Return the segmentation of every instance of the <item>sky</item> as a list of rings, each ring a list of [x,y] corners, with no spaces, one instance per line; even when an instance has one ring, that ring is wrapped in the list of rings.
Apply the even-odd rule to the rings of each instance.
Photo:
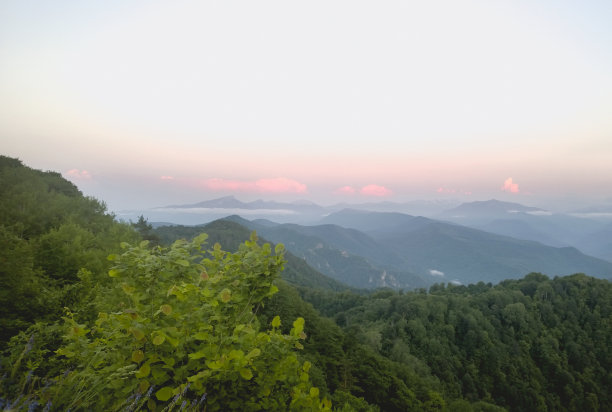
[[[495,198],[533,205],[561,198],[597,202],[612,196],[612,1],[358,1],[232,1],[106,1],[102,2],[6,0],[0,2],[0,153],[20,159],[31,168],[60,171],[86,194],[100,198],[113,210],[196,202],[232,194],[241,199],[312,200],[322,203],[455,198],[463,202]]]

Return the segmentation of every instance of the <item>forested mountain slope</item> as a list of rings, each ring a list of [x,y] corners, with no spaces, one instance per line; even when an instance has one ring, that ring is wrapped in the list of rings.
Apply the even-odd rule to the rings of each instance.
[[[497,282],[509,278],[517,278],[529,272],[534,271],[555,275],[566,275],[581,272],[604,278],[612,278],[612,263],[586,255],[571,247],[556,248],[531,241],[520,240],[454,224],[447,223],[421,217],[415,217],[398,213],[386,213],[345,210],[326,217],[323,222],[341,225],[363,231],[377,242],[403,259],[403,263],[399,268],[424,276],[429,273],[443,274],[442,281],[456,280],[464,284],[480,282]]]
[[[238,249],[239,245],[249,238],[251,231],[237,222],[223,219],[199,226],[162,226],[152,230],[160,239],[162,243],[168,245],[179,239],[191,239],[204,232],[209,235],[208,242],[211,246],[217,243],[221,244],[225,250],[234,251]],[[282,278],[295,285],[339,291],[349,289],[349,286],[322,274],[308,265],[304,260],[297,257],[288,251],[285,255],[287,262],[282,273]],[[266,238],[261,238],[261,242],[266,242]]]
[[[106,256],[119,249],[120,242],[137,240],[137,235],[129,225],[117,223],[112,215],[106,213],[105,205],[96,199],[84,197],[74,185],[55,172],[44,172],[29,168],[16,159],[0,156],[0,341],[5,341],[14,334],[37,320],[57,318],[62,312],[64,306],[71,306],[77,302],[77,296],[84,291],[75,286],[82,278],[98,277],[103,281],[107,280],[106,272],[110,266]]]
[[[266,238],[277,243],[282,243],[295,255],[303,259],[312,267],[332,278],[354,287],[365,288],[389,287],[410,289],[427,287],[433,283],[430,276],[419,276],[406,270],[403,259],[393,251],[362,232],[352,229],[348,229],[335,225],[324,225],[306,226],[294,224],[279,224],[268,221],[257,220],[252,222],[236,216],[231,216],[227,219],[241,224],[261,234]]]
[[[495,286],[482,283],[467,286],[435,285],[426,293],[415,292],[399,293],[390,290],[377,292],[370,296],[340,295],[302,289],[302,296],[325,315],[330,316],[358,341],[367,345],[378,354],[399,363],[421,368],[439,379],[446,397],[451,399],[458,398],[471,401],[486,400],[513,411],[612,411],[612,395],[609,390],[612,378],[612,283],[580,274],[552,279],[533,273],[519,280],[507,280]]]
[[[436,219],[440,219],[502,235],[509,236],[520,239],[531,240],[555,247],[573,246],[585,253],[605,260],[612,261],[611,225],[608,219],[597,218],[596,212],[591,219],[586,217],[590,214],[579,216],[571,214],[555,213],[514,203],[501,202],[496,200],[466,203],[435,216]]]

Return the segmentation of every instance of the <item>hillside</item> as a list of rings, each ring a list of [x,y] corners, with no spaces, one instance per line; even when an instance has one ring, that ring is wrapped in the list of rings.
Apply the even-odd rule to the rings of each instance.
[[[439,379],[446,395],[474,402],[456,401],[446,410],[482,411],[499,409],[475,403],[484,400],[511,411],[603,411],[612,409],[612,397],[609,388],[612,364],[612,285],[609,281],[578,275],[552,279],[533,273],[519,280],[507,280],[495,286],[482,283],[468,286],[436,285],[430,289],[429,294],[382,291],[366,297],[332,295],[306,291],[302,295],[324,314],[331,317],[357,340],[388,359],[417,368],[425,375],[431,374]]]
[[[453,280],[466,284],[480,281],[489,282],[497,282],[509,278],[517,278],[532,270],[553,275],[565,275],[581,272],[604,278],[612,278],[612,263],[586,255],[574,248],[567,247],[557,248],[530,241],[521,240],[494,234],[459,225],[396,213],[384,213],[347,210],[329,215],[322,222],[336,224],[363,231],[380,245],[403,259],[402,265],[397,267],[425,277],[428,273],[444,274],[440,281],[449,281]]]
[[[127,225],[117,223],[112,215],[108,214],[103,202],[83,196],[76,186],[63,178],[59,173],[35,170],[24,165],[17,159],[0,156],[0,342],[4,342],[17,332],[39,320],[59,318],[65,306],[80,304],[78,295],[92,293],[92,289],[85,290],[72,285],[78,285],[83,277],[93,276],[103,283],[107,280],[106,272],[110,265],[106,257],[119,249],[120,242],[137,240],[137,234]]]
[[[237,251],[240,244],[249,239],[251,231],[238,223],[226,220],[218,220],[205,225],[192,227],[179,225],[158,227],[154,231],[160,238],[163,244],[169,245],[176,240],[181,239],[189,240],[202,233],[209,234],[208,244],[213,245],[217,243],[223,245],[224,249],[230,251]],[[350,287],[319,272],[311,267],[302,259],[289,252],[284,255],[287,261],[281,278],[295,285],[339,291],[346,290]],[[262,236],[259,240],[263,243],[268,241]]]
[[[436,215],[435,218],[506,236],[527,240],[532,240],[554,247],[572,246],[587,254],[608,261],[612,261],[612,245],[609,241],[609,230],[601,227],[610,226],[610,219],[598,218],[596,213],[570,214],[554,213],[537,208],[525,206],[520,204],[491,200],[484,202],[475,202],[465,203]]]
[[[426,278],[421,277],[400,268],[402,259],[390,250],[363,233],[352,229],[346,229],[336,225],[305,226],[294,224],[278,224],[268,221],[259,220],[251,222],[235,216],[227,218],[237,221],[273,241],[282,243],[294,254],[303,259],[311,266],[332,278],[354,287],[363,288],[389,287],[411,289],[426,287],[432,283]]]

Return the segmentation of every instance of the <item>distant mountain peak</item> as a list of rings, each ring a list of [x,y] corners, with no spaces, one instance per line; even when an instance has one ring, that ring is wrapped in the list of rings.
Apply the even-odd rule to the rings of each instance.
[[[232,213],[237,213],[236,210],[261,211],[267,212],[276,211],[287,214],[291,213],[318,214],[322,214],[324,208],[312,202],[304,201],[289,203],[258,199],[250,202],[244,202],[231,195],[192,204],[173,205],[161,207],[155,209],[226,209]]]
[[[246,204],[237,199],[232,195],[227,196],[215,199],[200,202],[193,204],[175,205],[165,206],[165,208],[246,208]]]
[[[294,205],[305,206],[318,206],[315,202],[305,199],[299,199],[292,202],[290,203]]]

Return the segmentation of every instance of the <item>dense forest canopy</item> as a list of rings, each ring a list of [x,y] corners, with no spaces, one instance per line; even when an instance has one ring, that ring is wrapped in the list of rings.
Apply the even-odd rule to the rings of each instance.
[[[404,291],[385,289],[369,292],[351,289],[317,272],[278,245],[271,245],[234,221],[217,221],[202,227],[153,227],[143,218],[132,224],[117,222],[100,201],[83,196],[76,187],[56,173],[32,170],[16,159],[1,156],[0,163],[0,340],[2,344],[0,406],[5,410],[327,410],[350,411],[586,411],[612,411],[612,283],[582,274],[551,278],[535,272],[517,280],[461,286],[439,283],[427,289]]]

